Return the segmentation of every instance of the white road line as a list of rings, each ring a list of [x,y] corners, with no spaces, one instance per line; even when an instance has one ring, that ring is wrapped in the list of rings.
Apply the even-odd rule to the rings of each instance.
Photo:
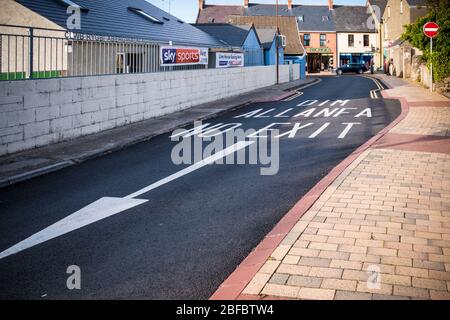
[[[104,197],[40,231],[0,253],[0,259],[4,258],[50,240],[73,231],[127,210],[140,205],[148,201],[144,199],[133,199],[139,196],[190,173],[229,155],[247,147],[256,141],[241,141],[233,145],[184,169],[123,198]]]
[[[297,92],[297,93],[291,96],[284,99],[283,101],[291,101],[303,95],[303,92]]]
[[[241,141],[223,150],[218,152],[213,155],[198,162],[188,167],[154,183],[136,192],[125,197],[130,199],[135,198],[172,181],[201,168],[205,166],[213,163],[220,159],[225,157],[240,150],[245,148],[251,144],[252,144],[256,141]]]
[[[0,253],[0,259],[4,258],[45,242],[83,227],[134,207],[149,201],[147,200],[128,199],[104,197],[98,200],[84,208],[76,212],[40,231],[4,251]]]
[[[311,83],[301,87],[302,90],[320,83],[321,81],[322,83],[322,79],[318,78],[317,77],[317,81]],[[292,97],[288,97],[288,98],[281,100],[284,101],[291,101],[289,100],[285,100],[290,98]],[[301,95],[303,95],[303,92],[301,92]],[[300,91],[299,92],[300,94]]]
[[[378,89],[371,90],[370,93],[370,97],[373,99],[378,99],[378,92],[379,92],[384,89],[384,88],[378,80],[374,78],[366,76],[362,76],[373,81],[376,85]]]

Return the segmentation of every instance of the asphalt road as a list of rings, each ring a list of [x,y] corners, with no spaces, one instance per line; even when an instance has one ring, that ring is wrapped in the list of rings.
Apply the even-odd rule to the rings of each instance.
[[[200,168],[136,197],[148,201],[45,242],[0,259],[0,299],[207,299],[236,267],[295,203],[339,162],[395,119],[400,113],[400,104],[397,100],[370,99],[370,91],[378,88],[372,80],[358,76],[324,77],[322,82],[303,90],[303,95],[292,100],[252,105],[208,121],[212,125],[219,123],[239,123],[243,129],[260,129],[271,124],[282,133],[292,130],[296,123],[311,124],[301,129],[292,137],[280,137],[280,166],[278,174],[269,176],[260,175],[260,165],[211,165]],[[124,197],[188,167],[175,165],[171,160],[171,153],[175,143],[166,134],[124,150],[43,176],[0,190],[0,252],[14,245],[103,197]],[[69,290],[66,285],[67,268],[72,265],[79,266],[81,271],[81,290]],[[331,114],[316,114],[325,108],[340,109]],[[258,113],[248,113],[262,108]]]

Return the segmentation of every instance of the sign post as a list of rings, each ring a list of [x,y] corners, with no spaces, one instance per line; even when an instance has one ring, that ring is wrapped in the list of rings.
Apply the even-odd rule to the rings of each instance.
[[[433,38],[434,38],[438,35],[439,31],[439,25],[434,22],[427,22],[423,27],[423,31],[425,35],[426,36],[430,38],[430,53],[432,57],[433,49]],[[430,68],[430,91],[433,92],[433,64],[431,59]]]

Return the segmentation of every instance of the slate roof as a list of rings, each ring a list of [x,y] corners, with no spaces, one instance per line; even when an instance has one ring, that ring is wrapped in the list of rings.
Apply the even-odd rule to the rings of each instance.
[[[88,11],[81,10],[81,30],[76,31],[80,33],[129,38],[136,38],[166,43],[171,40],[174,44],[185,45],[192,45],[210,47],[220,47],[221,45],[214,38],[189,24],[184,22],[144,0],[71,0],[82,7],[88,9]],[[20,4],[64,28],[66,28],[66,21],[68,17],[66,12],[67,8],[61,1],[55,0],[15,0]],[[128,9],[130,7],[138,8],[160,20],[162,24],[152,22],[138,14]]]
[[[276,5],[272,4],[264,4],[250,3],[248,7],[249,8],[244,9],[244,15],[249,16],[275,16],[276,14]],[[288,7],[289,6],[280,4],[279,7],[278,15],[281,16],[293,16],[292,11],[288,9]]]
[[[290,17],[296,20],[299,32],[307,31],[312,32],[376,32],[376,30],[370,30],[367,26],[367,21],[369,17],[366,6],[343,6],[335,5],[333,10],[329,10],[328,5],[294,5],[290,11],[285,3],[284,5],[279,5],[278,13],[280,17]],[[209,5],[207,13],[210,15],[215,11],[221,14],[223,19],[227,21],[231,20],[236,24],[236,16],[255,17],[274,17],[276,14],[276,6],[272,4],[266,4],[250,3],[248,9],[241,6],[232,6],[234,11],[241,11],[237,8],[241,8],[242,12],[225,17],[226,13],[222,6]],[[369,0],[369,2],[385,8],[388,0]],[[203,9],[199,14],[199,20],[206,20],[206,13]],[[427,1],[425,0],[406,0],[409,1]],[[285,34],[287,31],[285,30],[281,33]],[[254,24],[257,28],[260,26]],[[302,21],[299,17],[303,17]]]
[[[381,12],[380,13],[382,17],[383,15],[385,10],[388,2],[388,0],[368,0],[369,4],[373,6],[378,6],[380,8]]]
[[[303,17],[303,21],[297,20],[299,31],[334,31],[334,24],[332,14],[328,7],[323,5],[294,5],[290,11],[287,5],[279,5],[279,9],[278,12],[279,16],[293,16],[297,18],[301,16]],[[249,7],[244,11],[244,15],[251,16],[276,16],[276,6],[269,4],[249,4]],[[327,16],[327,19],[322,18]]]
[[[208,23],[212,22],[217,23],[229,23],[229,15],[243,15],[244,11],[244,7],[235,5],[205,5],[203,9],[199,11],[197,19],[197,23]]]
[[[262,45],[264,49],[269,49],[271,48],[275,38],[277,30],[274,28],[256,28],[256,31]]]
[[[335,29],[332,12],[329,10],[328,6],[312,5],[293,5],[292,10],[289,10],[287,5],[279,5],[278,15],[282,17],[297,17],[302,16],[304,21],[297,21],[299,31],[329,31],[333,32]],[[234,11],[238,13],[228,14],[225,8],[230,6],[219,6],[211,5],[207,6],[206,10],[201,10],[198,17],[198,21],[207,21],[209,16],[212,17],[214,11],[216,15],[221,16],[221,21],[225,21],[228,22],[228,17],[224,17],[227,15],[252,16],[276,16],[276,6],[271,4],[264,4],[250,3],[248,8],[244,8],[243,6],[232,6]],[[323,19],[323,17],[328,17],[327,19]],[[215,22],[219,22],[217,18]]]
[[[304,5],[294,6],[292,10],[297,19],[298,27],[300,31],[335,31],[335,23],[333,14],[334,10],[329,10],[328,6]],[[303,16],[303,21],[299,21],[298,17]]]
[[[223,44],[228,45],[232,47],[242,47],[249,34],[253,28],[252,25],[236,25],[225,23],[207,23],[205,24],[192,24],[197,28],[210,35]]]
[[[367,22],[371,15],[367,13],[367,8],[364,6],[336,6],[333,12],[335,26],[337,32],[360,32],[375,33],[377,29],[369,29]]]

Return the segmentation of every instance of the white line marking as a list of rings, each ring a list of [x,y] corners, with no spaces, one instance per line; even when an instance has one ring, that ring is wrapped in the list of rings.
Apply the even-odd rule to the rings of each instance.
[[[283,101],[291,101],[303,95],[303,92],[297,92],[297,93],[291,96],[284,99]]]
[[[254,141],[241,141],[219,152],[169,176],[123,198],[104,197],[96,201],[33,235],[0,253],[0,259],[4,258],[55,238],[73,231],[106,218],[140,205],[148,201],[144,199],[133,199],[139,196],[190,173],[244,148],[256,142]]]
[[[104,197],[48,227],[0,253],[0,259],[1,259],[42,243],[60,236],[111,216],[147,202],[148,200],[129,199]]]
[[[354,125],[358,125],[361,123],[342,123],[347,126],[346,127],[338,137],[338,139],[344,139],[346,136],[350,131]]]
[[[379,92],[384,89],[384,88],[378,80],[374,78],[366,76],[362,76],[373,81],[376,85],[378,89],[371,90],[370,93],[370,97],[373,99],[378,99],[378,92]]]
[[[327,128],[330,124],[331,123],[326,123],[323,125],[317,130],[312,134],[308,137],[311,139],[315,138],[316,137]]]
[[[251,144],[252,144],[256,141],[241,141],[223,150],[218,152],[213,155],[198,162],[161,180],[150,185],[136,192],[125,197],[126,198],[135,198],[150,191],[170,182],[179,178],[194,171],[199,169],[231,154],[245,148]]]

